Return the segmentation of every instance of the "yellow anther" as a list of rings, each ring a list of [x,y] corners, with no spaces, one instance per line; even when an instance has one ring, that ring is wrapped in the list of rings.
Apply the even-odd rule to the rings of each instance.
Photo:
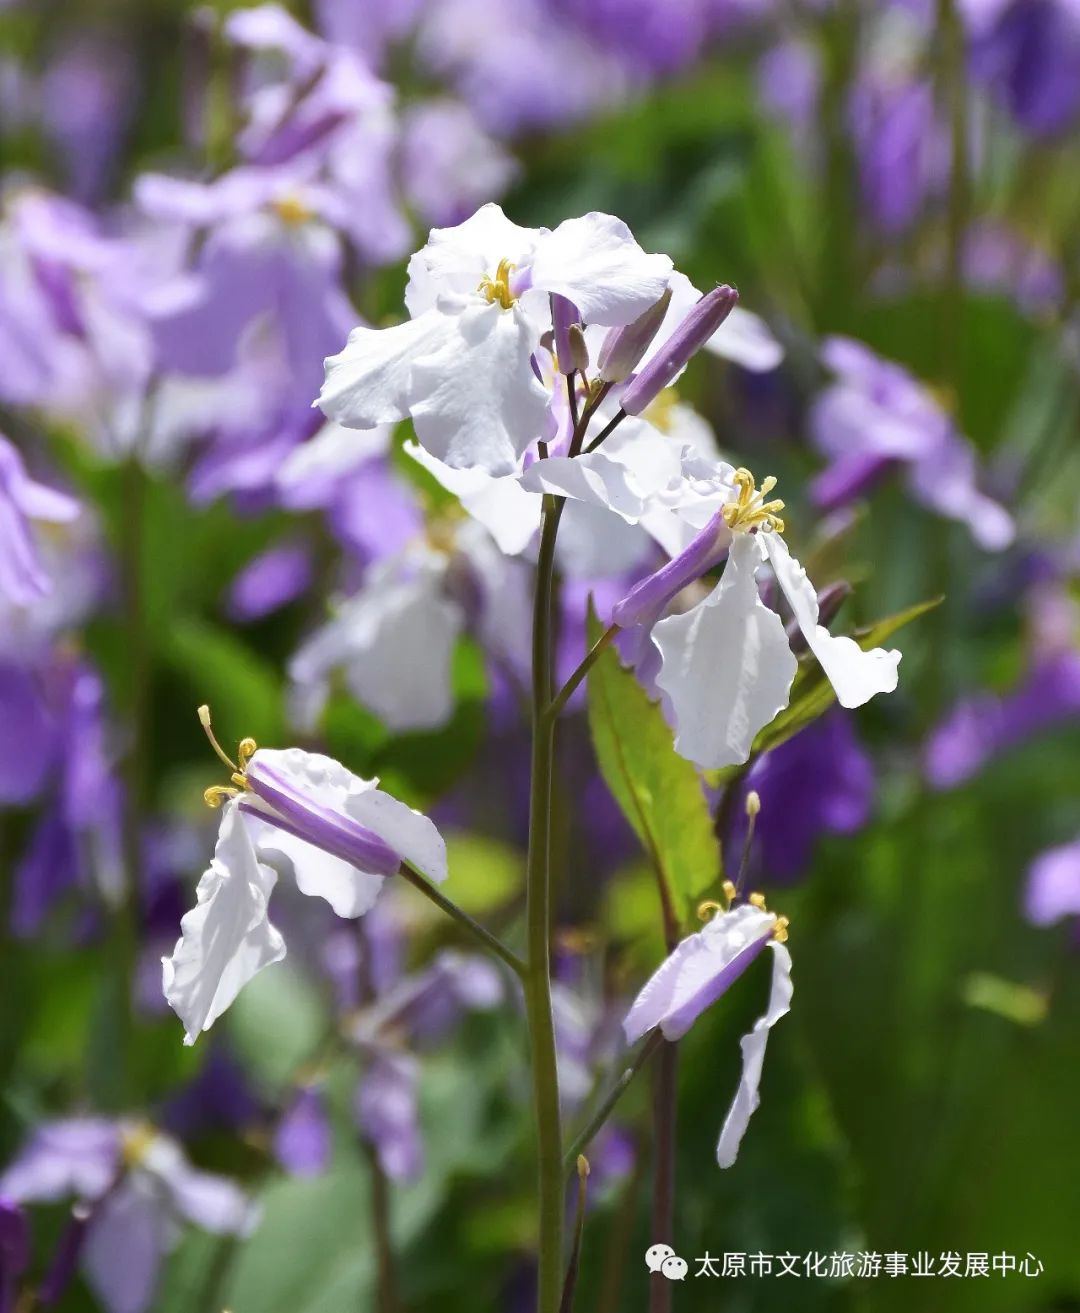
[[[121,1135],[121,1155],[124,1163],[128,1168],[138,1166],[143,1160],[147,1152],[157,1137],[157,1132],[149,1122],[139,1122],[124,1129]]]
[[[579,1154],[576,1161],[577,1174],[582,1181],[590,1175],[590,1165],[588,1160],[583,1154]]]
[[[738,892],[736,884],[730,880],[725,880],[722,885],[722,891],[727,903],[729,910],[737,895]]]
[[[499,262],[494,280],[486,275],[479,285],[478,290],[490,304],[498,303],[503,309],[509,309],[514,304],[515,298],[510,287],[510,275],[516,266],[508,260],[504,259]]]
[[[745,813],[747,817],[753,819],[760,813],[761,807],[761,802],[759,794],[754,790],[750,790],[747,795],[745,802]]]
[[[732,479],[736,489],[736,499],[723,507],[722,513],[726,524],[734,532],[748,532],[758,529],[765,531],[783,533],[785,526],[778,512],[784,509],[784,501],[777,499],[766,502],[765,497],[776,485],[777,479],[771,475],[764,478],[760,490],[756,487],[753,475],[746,468],[739,468],[734,473]]]
[[[313,213],[297,195],[284,195],[272,201],[271,206],[275,213],[286,225],[295,227],[306,223],[313,218]]]
[[[222,786],[211,786],[206,789],[203,795],[206,805],[212,809],[218,809],[228,800],[238,795],[238,789]]]
[[[698,918],[702,921],[709,921],[715,913],[724,913],[727,909],[720,903],[713,900],[706,900],[699,904],[697,910]]]
[[[773,938],[780,943],[785,943],[788,938],[789,917],[779,915],[773,928]]]
[[[749,894],[748,902],[761,910],[767,911],[765,896],[758,892]]]
[[[198,708],[198,717],[206,735],[216,755],[229,768],[230,774],[231,786],[211,786],[204,791],[204,800],[209,807],[216,809],[222,806],[224,802],[249,788],[245,771],[250,760],[257,750],[257,745],[254,739],[247,737],[243,738],[238,747],[239,765],[225,753],[213,732],[209,707],[204,704]]]

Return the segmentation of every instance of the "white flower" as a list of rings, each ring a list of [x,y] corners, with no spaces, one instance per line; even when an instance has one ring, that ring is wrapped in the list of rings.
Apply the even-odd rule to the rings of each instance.
[[[787,920],[768,912],[760,895],[752,895],[750,900],[720,912],[701,931],[681,941],[640,992],[623,1024],[629,1044],[656,1027],[671,1042],[685,1035],[697,1017],[734,983],[766,946],[774,953],[771,989],[767,1009],[742,1040],[743,1067],[738,1089],[725,1119],[717,1146],[717,1162],[724,1169],[732,1165],[752,1114],[759,1104],[759,1087],[769,1030],[789,1011],[792,994],[790,954],[785,946]]]
[[[761,602],[756,583],[757,570],[768,561],[809,648],[821,665],[843,707],[854,708],[897,686],[899,651],[876,648],[865,652],[852,638],[832,636],[818,621],[817,591],[782,539],[783,525],[776,514],[783,504],[763,501],[773,482],[768,480],[757,491],[747,470],[734,473],[739,495],[723,509],[724,520],[733,537],[722,580],[706,599],[684,614],[666,618],[653,626],[652,639],[663,660],[655,682],[665,695],[665,709],[676,731],[676,751],[706,769],[746,762],[756,734],[786,706],[797,667],[780,617]]]
[[[363,780],[329,757],[297,750],[261,750],[245,740],[233,778],[236,788],[208,790],[208,801],[226,797],[214,858],[198,884],[197,905],[182,918],[181,935],[172,956],[163,960],[163,989],[167,1000],[184,1023],[187,1045],[212,1025],[259,970],[285,957],[285,941],[269,920],[268,903],[279,873],[291,874],[302,894],[324,898],[338,915],[355,919],[374,905],[384,882],[404,861],[431,880],[442,881],[446,875],[446,848],[433,822],[377,788],[378,780]]]
[[[349,427],[368,428],[411,416],[420,443],[434,456],[455,468],[479,467],[491,474],[509,474],[528,447],[544,434],[549,418],[549,393],[533,367],[542,334],[551,326],[549,293],[571,298],[590,322],[612,326],[630,322],[662,295],[672,266],[667,257],[644,253],[621,220],[595,213],[565,222],[553,231],[523,228],[509,221],[498,206],[490,203],[457,227],[433,230],[425,247],[410,260],[406,303],[412,319],[389,329],[355,328],[343,352],[327,360],[327,376],[318,401],[328,416]]]

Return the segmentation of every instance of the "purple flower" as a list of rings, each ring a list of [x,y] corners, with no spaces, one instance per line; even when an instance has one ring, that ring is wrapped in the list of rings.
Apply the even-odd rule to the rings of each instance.
[[[931,734],[924,753],[924,772],[932,786],[941,790],[956,787],[972,777],[995,756],[1059,725],[1064,720],[1080,716],[1080,653],[1070,649],[1039,656],[1021,683],[1004,697],[985,692],[963,698]]]
[[[761,800],[761,810],[755,825],[756,867],[776,881],[791,881],[806,872],[819,837],[826,833],[851,835],[867,824],[873,800],[874,778],[872,763],[856,737],[851,716],[836,707],[789,740],[763,756],[753,766],[740,791],[740,799],[753,789]],[[733,854],[741,851],[747,822],[744,806],[734,808],[734,821],[728,843]]]
[[[424,1157],[423,1145],[420,1135],[417,1096],[419,1068],[416,1057],[406,1053],[380,1050],[365,1072],[357,1088],[355,1100],[355,1111],[358,1124],[375,1149],[384,1173],[393,1180],[401,1182],[416,1180],[423,1173]]]
[[[192,1168],[179,1144],[144,1123],[75,1119],[43,1124],[0,1178],[0,1193],[16,1202],[54,1202],[73,1196],[89,1208],[78,1227],[70,1258],[80,1253],[86,1279],[109,1313],[143,1313],[152,1306],[162,1260],[175,1242],[178,1222],[188,1221],[214,1233],[248,1235],[258,1218],[246,1195],[230,1180]],[[59,1286],[59,1274],[52,1274],[52,1283]]]
[[[1038,926],[1048,926],[1066,917],[1080,916],[1080,839],[1043,852],[1028,869],[1023,899],[1024,914],[1031,923]]]
[[[974,77],[986,85],[1026,131],[1039,137],[1056,135],[1070,128],[1080,107],[1080,10],[1067,0],[973,0],[965,6],[971,32],[971,64]]]
[[[280,1164],[292,1175],[302,1177],[321,1175],[329,1165],[332,1149],[330,1126],[323,1091],[316,1085],[303,1085],[297,1091],[277,1126],[274,1137],[274,1154]]]
[[[0,594],[18,605],[28,605],[47,593],[51,585],[36,546],[32,522],[69,523],[80,514],[79,504],[75,499],[35,481],[28,475],[18,450],[0,434]]]
[[[957,432],[953,423],[922,385],[903,368],[879,357],[862,344],[851,339],[835,337],[827,340],[821,357],[837,378],[818,395],[811,410],[810,421],[813,442],[831,464],[813,481],[812,494],[819,507],[830,510],[849,503],[890,468],[906,467],[910,490],[917,500],[937,513],[966,524],[982,548],[999,551],[1013,541],[1014,522],[1004,508],[978,489],[975,457],[969,442]]]
[[[949,167],[949,139],[937,118],[932,87],[926,81],[894,82],[867,75],[853,92],[849,116],[858,150],[863,205],[884,232],[891,234],[903,231],[919,216],[927,196],[946,181]]]
[[[311,552],[302,542],[286,541],[275,545],[251,560],[233,580],[228,591],[226,609],[232,618],[242,623],[261,619],[300,597],[310,586],[312,578]]]

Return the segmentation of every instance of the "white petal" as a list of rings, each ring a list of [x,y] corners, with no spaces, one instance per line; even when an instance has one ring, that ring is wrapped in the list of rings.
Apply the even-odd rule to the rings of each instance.
[[[644,253],[625,223],[611,215],[595,212],[565,221],[537,243],[532,266],[532,286],[564,295],[577,305],[585,322],[612,326],[630,323],[662,297],[673,266],[669,256]]]
[[[741,1039],[743,1066],[739,1086],[720,1133],[717,1148],[717,1161],[721,1168],[728,1168],[735,1162],[740,1144],[750,1119],[760,1102],[759,1089],[763,1062],[769,1031],[789,1010],[793,991],[790,954],[785,946],[774,940],[769,945],[774,954],[772,981],[769,1001],[765,1014],[756,1021],[751,1032]]]
[[[426,246],[409,261],[410,285],[405,298],[410,305],[423,305],[433,293],[451,292],[461,294],[475,292],[484,278],[494,276],[501,261],[506,260],[518,267],[526,263],[538,238],[547,231],[521,227],[509,220],[497,203],[487,203],[468,219],[453,227],[432,229]]]
[[[687,613],[659,621],[651,633],[663,659],[656,681],[667,697],[676,732],[675,747],[680,754],[707,770],[747,761],[755,735],[786,706],[797,666],[780,618],[761,602],[754,577],[761,558],[756,535],[737,534],[734,538],[722,581],[707,598]]]
[[[430,353],[416,362],[412,379],[415,399],[411,411],[418,438],[429,452],[455,468],[480,467],[493,475],[510,474],[527,448],[543,431],[548,413],[549,395],[532,370],[531,357],[539,342],[538,327],[517,304],[509,310],[477,301],[449,319],[453,328]]]
[[[635,523],[645,510],[645,502],[631,470],[602,451],[574,458],[555,456],[536,461],[520,478],[521,487],[532,493],[549,492],[594,506],[611,510],[629,523]]]
[[[780,534],[766,533],[761,536],[778,582],[810,649],[816,657],[833,687],[841,705],[847,708],[859,707],[879,693],[893,691],[897,686],[900,651],[877,648],[865,652],[852,638],[832,636],[818,621],[819,610],[816,591],[800,563],[790,555],[786,544]]]
[[[197,904],[181,921],[182,933],[171,958],[163,959],[163,986],[166,999],[184,1023],[186,1031],[185,1043],[192,1044],[199,1033],[208,1029],[236,997],[242,987],[266,966],[285,957],[284,939],[268,920],[268,901],[276,880],[274,872],[259,862],[235,801],[225,806],[214,857],[197,888]]]
[[[493,476],[481,468],[455,469],[439,460],[417,444],[408,441],[404,445],[405,452],[431,473],[441,486],[458,496],[464,509],[489,531],[503,553],[509,555],[519,555],[529,544],[540,525],[541,499],[536,493],[526,491],[520,484],[516,474]]]
[[[399,577],[411,561],[390,561],[370,573],[361,591],[342,605],[334,618],[308,639],[289,663],[290,678],[300,687],[321,686],[335,669],[343,669],[352,694],[397,732],[438,728],[452,715],[451,657],[463,623],[462,609],[443,595],[446,560],[440,556],[422,560],[415,574]]]
[[[292,748],[284,750],[260,749],[257,756],[279,776],[288,780],[296,793],[308,797],[329,810],[342,812],[373,832],[412,865],[433,880],[440,881],[446,877],[446,856],[445,845],[434,823],[405,804],[378,789],[378,780],[364,780],[330,757]]]
[[[740,955],[757,941],[771,934],[776,921],[775,915],[747,903],[717,917],[703,930],[682,940],[641,990],[623,1024],[628,1043],[633,1043],[649,1030],[659,1025],[668,1040],[677,1040],[685,1034],[696,1017],[731,982],[724,975]],[[711,988],[715,983],[720,987],[715,994]]]
[[[245,820],[261,859],[276,869],[280,868],[283,859],[288,862],[298,888],[307,896],[324,898],[338,916],[349,919],[358,918],[368,911],[378,899],[385,879],[381,874],[362,871],[353,865],[258,817],[254,811],[245,811]]]
[[[353,329],[343,350],[325,361],[326,377],[317,403],[328,417],[348,427],[365,429],[400,420],[407,416],[413,395],[413,369],[418,358],[437,350],[444,341],[456,339],[456,317],[432,310],[417,318],[389,328],[373,329],[362,325]]]
[[[784,349],[762,318],[737,305],[731,311],[722,326],[705,344],[705,349],[715,355],[728,359],[751,372],[768,372],[778,367],[784,357]]]

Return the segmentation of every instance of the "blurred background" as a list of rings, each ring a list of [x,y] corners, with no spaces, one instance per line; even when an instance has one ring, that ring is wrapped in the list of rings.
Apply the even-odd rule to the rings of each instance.
[[[766,996],[764,967],[703,1018],[681,1045],[676,1234],[691,1275],[674,1293],[677,1310],[1074,1310],[1079,1308],[1080,850],[1080,444],[1078,440],[1080,8],[1073,0],[320,0],[281,7],[143,0],[0,0],[0,784],[0,1158],[26,1207],[0,1206],[0,1309],[318,1313],[374,1308],[377,1273],[392,1247],[400,1310],[529,1309],[532,1167],[522,1020],[507,983],[408,889],[392,892],[357,929],[280,884],[274,910],[291,948],[192,1049],[160,996],[160,972],[216,833],[201,791],[222,780],[194,712],[210,702],[221,740],[320,746],[436,818],[450,842],[450,896],[513,940],[520,934],[527,797],[527,567],[464,543],[457,503],[399,450],[405,435],[336,434],[309,405],[352,324],[400,319],[406,260],[432,226],[457,223],[488,199],[528,226],[607,209],[704,288],[726,280],[772,332],[740,362],[698,358],[679,385],[733,461],[779,477],[790,541],[817,581],[856,586],[841,614],[849,629],[943,596],[892,640],[904,651],[899,692],[853,715],[834,708],[730,785],[718,839],[737,846],[739,801],[754,786],[764,805],[751,857],[755,882],[790,919],[796,1001],[770,1042],[761,1104],[735,1168],[719,1172],[712,1147],[738,1073],[738,1043]],[[583,702],[560,738],[557,1007],[564,1093],[571,1121],[618,1059],[617,1021],[664,949],[650,870],[596,770]],[[646,1308],[650,1153],[648,1081],[638,1081],[595,1148],[578,1307],[603,1313]],[[152,1122],[262,1207],[262,1223],[244,1240],[178,1204],[177,1178],[147,1176],[126,1214],[73,1223],[67,1182],[110,1153],[138,1161],[136,1120]],[[695,1279],[699,1255],[957,1252],[1033,1257],[1040,1275]],[[586,597],[608,606],[646,564],[638,544],[566,575],[560,643],[569,670],[582,650]],[[449,615],[431,659],[383,678],[381,655],[415,651],[409,616]],[[395,553],[423,533],[442,555],[435,582],[396,576]],[[342,1040],[338,1022],[388,999],[393,1034]],[[709,889],[717,858],[706,843],[700,893]],[[343,614],[365,632],[338,643]]]

